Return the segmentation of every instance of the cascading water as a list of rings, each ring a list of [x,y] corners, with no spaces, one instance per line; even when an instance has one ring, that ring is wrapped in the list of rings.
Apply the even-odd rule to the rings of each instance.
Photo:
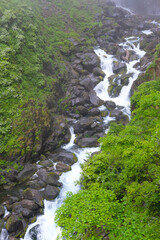
[[[63,186],[58,197],[53,201],[44,200],[44,215],[38,217],[36,222],[30,225],[25,235],[24,240],[31,240],[35,239],[40,240],[56,240],[59,235],[61,231],[59,227],[58,228],[54,222],[55,214],[56,209],[61,206],[65,198],[68,191],[75,193],[80,189],[80,185],[75,185],[75,181],[79,180],[81,170],[80,163],[83,163],[86,158],[88,153],[90,154],[99,150],[99,148],[80,148],[74,144],[75,136],[72,126],[70,130],[71,134],[71,139],[69,143],[62,148],[67,149],[65,150],[75,153],[79,161],[73,165],[71,171],[61,175],[60,180],[62,182]],[[111,98],[108,93],[109,82],[108,79],[109,76],[113,75],[112,67],[114,59],[116,60],[114,56],[106,54],[102,49],[96,49],[95,52],[100,58],[101,62],[101,67],[106,75],[103,81],[98,84],[95,88],[97,95],[103,100],[109,100],[113,101],[118,105],[123,106],[124,110],[123,110],[126,114],[130,115],[130,104],[129,95],[132,84],[137,78],[140,72],[133,67],[138,62],[140,58],[144,56],[145,52],[140,50],[139,42],[139,38],[132,37],[126,38],[126,42],[120,45],[126,48],[126,47],[131,51],[135,52],[139,59],[129,62],[131,63],[126,63],[127,67],[127,73],[132,73],[132,77],[129,78],[129,82],[128,86],[123,87],[119,96],[114,98]],[[108,117],[104,118],[104,122],[108,123],[110,121],[114,119],[114,118]],[[102,106],[100,109],[104,108]]]
[[[81,170],[80,165],[91,153],[99,151],[100,148],[96,147],[88,148],[80,148],[74,144],[75,137],[74,130],[71,126],[70,130],[71,134],[71,139],[69,143],[62,147],[66,150],[72,152],[77,156],[78,160],[72,167],[72,170],[68,172],[61,175],[60,180],[63,184],[59,195],[54,201],[44,201],[44,215],[37,217],[37,221],[29,226],[25,235],[24,240],[56,240],[59,235],[60,235],[61,231],[60,227],[57,227],[54,221],[56,209],[60,207],[64,200],[68,191],[75,193],[80,189],[80,185],[75,185],[75,181],[79,180]],[[116,59],[115,57],[106,53],[101,49],[95,49],[95,53],[100,57],[101,63],[101,67],[105,75],[104,80],[97,85],[94,90],[95,90],[98,97],[105,101],[109,100],[115,102],[116,105],[123,107],[122,111],[130,117],[130,101],[129,96],[131,87],[133,83],[137,78],[140,72],[134,67],[137,62],[144,56],[145,52],[140,50],[139,39],[138,37],[131,37],[125,39],[125,43],[119,44],[124,48],[128,48],[128,50],[133,51],[137,56],[137,60],[132,61],[126,64],[127,68],[127,74],[132,72],[132,76],[129,79],[129,84],[123,87],[118,97],[111,98],[108,93],[109,82],[108,78],[114,73],[112,69],[113,63]],[[0,240],[8,240],[8,235],[6,230],[2,229],[0,236]],[[104,118],[104,123],[107,124],[112,120],[114,120],[114,118],[108,116]],[[103,111],[106,106],[101,106],[99,109]],[[108,129],[104,132],[107,133]],[[54,164],[55,168],[57,166]]]
[[[129,83],[128,85],[123,87],[118,97],[113,98],[109,96],[108,91],[109,84],[108,77],[114,74],[112,70],[112,66],[114,61],[115,61],[115,57],[111,55],[106,54],[103,50],[99,49],[96,49],[95,52],[100,58],[101,60],[101,67],[104,72],[106,75],[103,81],[98,84],[95,88],[96,94],[97,92],[98,97],[105,101],[109,100],[114,102],[119,106],[123,106],[124,108],[124,112],[128,115],[130,115],[130,97],[129,99],[130,91],[131,87],[133,83],[137,78],[140,72],[140,71],[134,68],[135,64],[138,63],[145,53],[144,51],[140,50],[139,38],[137,37],[129,37],[131,38],[126,38],[126,42],[119,45],[124,47],[122,48],[126,48],[131,51],[132,51],[137,55],[138,59],[130,62],[131,63],[126,63],[127,69],[127,74],[132,72],[132,76],[129,79]]]

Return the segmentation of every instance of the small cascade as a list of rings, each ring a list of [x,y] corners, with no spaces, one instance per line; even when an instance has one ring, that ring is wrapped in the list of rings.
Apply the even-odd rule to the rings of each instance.
[[[71,137],[70,142],[64,146],[62,148],[66,150],[72,152],[77,156],[78,160],[72,167],[71,171],[62,174],[60,178],[60,182],[62,182],[62,187],[59,196],[53,201],[49,201],[45,200],[44,203],[44,215],[37,217],[37,221],[29,226],[25,235],[24,240],[30,240],[34,239],[41,240],[56,240],[59,235],[60,235],[61,231],[60,227],[57,227],[54,221],[55,216],[55,212],[61,205],[66,196],[67,191],[68,192],[77,193],[80,189],[80,185],[75,185],[75,182],[79,180],[81,171],[80,164],[84,162],[84,160],[94,152],[99,151],[98,147],[79,149],[81,148],[75,147],[74,141],[76,137],[75,136],[73,127],[70,128]],[[3,239],[6,240],[8,239]]]
[[[100,49],[96,49],[95,52],[100,58],[101,62],[101,67],[103,71],[106,75],[103,81],[98,84],[95,88],[98,97],[105,101],[111,101],[115,102],[116,105],[121,106],[125,109],[122,110],[129,116],[130,116],[130,100],[129,95],[130,97],[130,91],[133,83],[137,78],[140,73],[140,71],[133,67],[140,61],[140,60],[145,54],[145,52],[140,49],[139,38],[137,37],[130,37],[125,39],[126,41],[125,43],[121,43],[120,46],[123,46],[124,49],[128,48],[127,49],[134,52],[138,57],[138,59],[127,63],[126,62],[127,70],[126,74],[131,73],[132,73],[132,75],[129,79],[129,83],[127,86],[123,86],[123,87],[118,97],[110,97],[108,93],[108,88],[110,84],[108,78],[109,77],[114,74],[112,70],[113,62],[116,60],[114,56],[107,54],[102,50]]]
[[[2,229],[0,236],[0,240],[8,240],[8,233],[6,229]]]
[[[76,155],[78,161],[71,167],[71,171],[62,174],[59,179],[62,183],[62,187],[60,189],[60,193],[58,197],[52,201],[44,200],[44,215],[38,216],[36,222],[30,225],[29,226],[23,240],[56,240],[58,236],[61,240],[61,228],[57,226],[54,221],[55,217],[55,213],[57,209],[61,206],[63,202],[66,197],[67,192],[71,192],[74,194],[80,190],[80,186],[74,183],[79,180],[81,172],[80,164],[82,164],[91,154],[100,150],[100,148],[98,147],[80,148],[74,143],[76,138],[73,127],[71,125],[70,130],[71,137],[69,143],[61,147],[69,152],[71,152]],[[132,74],[129,78],[128,85],[123,86],[118,97],[110,97],[108,93],[108,88],[110,83],[108,78],[112,75],[114,75],[113,70],[112,71],[114,61],[118,61],[115,56],[107,54],[104,50],[97,48],[95,49],[95,53],[100,57],[101,63],[101,67],[105,75],[104,80],[99,83],[95,88],[96,93],[98,97],[105,101],[110,101],[115,102],[116,106],[120,107],[121,111],[130,116],[130,101],[129,97],[132,84],[137,78],[140,72],[134,67],[140,60],[140,58],[144,56],[145,52],[140,49],[139,39],[140,38],[136,37],[125,38],[125,42],[120,44],[124,49],[127,49],[135,54],[137,59],[130,62],[126,63],[126,74]],[[108,132],[108,126],[109,122],[116,119],[113,117],[108,116],[104,117],[103,121],[106,126],[105,134]],[[7,231],[3,229],[0,236],[0,240],[8,240],[8,236]],[[106,107],[102,105],[99,109],[103,111]],[[50,159],[53,163],[54,168],[56,171],[56,163],[54,163],[52,159]]]

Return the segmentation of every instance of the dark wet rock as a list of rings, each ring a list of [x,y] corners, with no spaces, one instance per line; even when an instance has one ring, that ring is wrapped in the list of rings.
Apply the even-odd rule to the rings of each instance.
[[[29,188],[27,189],[23,192],[23,196],[25,199],[32,200],[41,207],[43,207],[43,199],[40,192],[38,190]]]
[[[112,117],[116,117],[117,119],[118,121],[118,119],[123,113],[123,112],[117,109],[116,109],[114,110],[110,113],[111,118]]]
[[[112,110],[116,108],[116,104],[112,101],[105,101],[104,104],[107,108],[108,110]]]
[[[109,96],[114,97],[118,97],[121,91],[122,87],[122,85],[113,85],[113,84],[108,87],[108,92]]]
[[[55,120],[54,121],[54,129],[52,129],[52,133],[47,139],[44,143],[43,146],[45,152],[52,151],[61,146],[61,144],[67,143],[69,141],[70,137],[70,133],[68,125],[65,120],[64,116],[57,116]]]
[[[30,236],[32,240],[38,240],[37,236],[39,231],[40,224],[37,224],[37,225],[30,229],[29,232]]]
[[[113,72],[116,74],[120,73],[122,69],[123,70],[126,69],[126,64],[124,62],[120,62],[116,61],[113,63]]]
[[[85,102],[84,98],[78,97],[71,100],[71,102],[72,106],[83,105]]]
[[[129,79],[132,75],[132,73],[128,74],[123,74],[121,77],[121,84],[127,86],[129,83]]]
[[[108,109],[101,111],[101,116],[104,117],[108,116],[109,112],[106,110]]]
[[[56,186],[61,186],[61,183],[58,182],[59,176],[59,175],[54,172],[48,172],[44,169],[40,169],[37,174],[40,180],[44,181],[47,185],[48,184]]]
[[[44,160],[46,161],[41,161],[37,164],[44,166],[42,167],[49,167],[53,166],[53,165],[52,161],[48,160]]]
[[[111,118],[112,117],[115,117],[117,122],[120,122],[125,125],[129,122],[129,117],[126,115],[121,111],[117,109],[116,109],[114,110],[110,113]]]
[[[97,117],[95,120],[95,117],[85,117],[83,118],[82,118],[74,124],[74,129],[75,133],[82,133],[87,130],[91,130],[96,127],[97,127],[97,120],[99,120]]]
[[[30,178],[36,171],[37,170],[36,167],[30,164],[26,164],[28,165],[25,165],[24,169],[18,174],[17,179],[20,181],[25,181],[25,180]]]
[[[102,68],[97,67],[93,69],[93,71],[94,75],[99,76],[100,76],[104,77],[105,75],[105,73],[100,69]]]
[[[22,219],[17,215],[11,215],[8,219],[6,224],[6,228],[9,233],[15,232],[19,231],[18,232],[23,230],[23,226]]]
[[[80,115],[81,114],[83,116],[87,115],[88,113],[88,109],[86,107],[82,106],[77,106],[76,111],[78,111]]]
[[[4,207],[1,205],[0,206],[0,218],[3,217],[3,216],[5,213]]]
[[[66,172],[71,170],[71,167],[68,165],[61,162],[58,162],[56,165],[56,171],[61,172]]]
[[[100,111],[98,108],[93,108],[89,111],[89,115],[93,116],[97,116],[100,115],[101,112]]]
[[[95,53],[84,53],[86,54],[81,54],[80,57],[81,62],[83,66],[87,71],[92,72],[92,71],[95,67],[99,67],[100,63],[100,61],[98,57]]]
[[[34,216],[36,214],[34,212],[29,209],[25,208],[22,208],[21,211],[21,215],[22,213],[23,217],[28,218],[28,219]]]
[[[83,138],[76,142],[78,146],[83,147],[92,147],[99,146],[99,143],[97,142],[98,138],[96,137],[91,137],[89,138],[88,136],[87,138]]]
[[[0,233],[1,231],[4,226],[4,220],[2,219],[0,219]]]
[[[49,185],[48,184],[44,192],[44,195],[47,200],[51,200],[55,199],[58,195],[59,193],[59,189],[53,186]]]
[[[47,185],[46,184],[45,182],[38,179],[36,180],[35,180],[27,182],[27,186],[31,188],[33,188],[39,190],[42,188],[43,188]]]
[[[68,152],[65,150],[59,149],[61,150],[57,151],[57,153],[53,154],[51,154],[50,159],[51,157],[54,161],[55,162],[61,162],[65,164],[72,165],[76,162],[77,162],[77,157],[75,156],[76,155],[70,152]]]
[[[91,104],[95,106],[96,107],[97,107],[103,104],[103,101],[97,96],[95,91],[93,89],[91,92],[90,90],[89,96]]]
[[[32,200],[25,199],[20,202],[20,203],[23,208],[26,208],[30,210],[37,210],[39,207],[39,205],[37,204]]]
[[[92,74],[89,75],[85,76],[84,76],[80,78],[80,85],[84,87],[86,87],[84,88],[88,91],[92,90],[98,83],[99,81],[99,79]]]
[[[123,60],[123,56],[127,55],[126,54],[126,51],[123,47],[119,46],[116,53],[116,56],[118,56],[119,60]]]
[[[14,212],[17,214],[22,214],[24,218],[25,217],[28,218],[33,217],[35,213],[34,214],[33,210],[26,208],[22,207],[21,203],[19,202],[18,202],[14,204],[12,210]]]

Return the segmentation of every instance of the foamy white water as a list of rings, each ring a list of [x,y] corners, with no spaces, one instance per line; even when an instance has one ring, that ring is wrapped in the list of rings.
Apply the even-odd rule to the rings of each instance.
[[[68,191],[75,193],[79,192],[80,186],[74,183],[79,180],[81,171],[80,164],[84,162],[92,153],[100,150],[100,147],[86,148],[80,148],[74,144],[75,137],[74,130],[71,126],[70,130],[71,134],[71,138],[69,143],[62,147],[66,150],[72,152],[77,156],[78,160],[72,167],[71,171],[61,174],[60,180],[63,184],[60,190],[60,194],[55,200],[51,201],[44,200],[44,215],[37,217],[37,221],[29,226],[23,240],[56,240],[61,233],[60,227],[56,226],[54,221],[55,217],[55,211],[60,207],[64,200]],[[117,59],[113,56],[108,54],[101,49],[96,49],[95,52],[100,58],[101,62],[101,67],[105,74],[106,74],[104,80],[98,84],[95,88],[97,95],[103,100],[109,100],[114,101],[117,105],[125,107],[121,110],[130,116],[130,101],[129,96],[131,87],[133,83],[137,78],[140,72],[133,67],[145,53],[144,51],[140,50],[139,38],[135,37],[131,37],[126,39],[126,41],[120,45],[136,53],[138,57],[138,60],[131,61],[130,63],[126,63],[127,67],[127,73],[132,73],[132,77],[129,78],[129,82],[128,86],[124,86],[121,91],[119,96],[115,98],[111,98],[108,93],[109,82],[108,79],[113,73],[112,67],[114,62]],[[0,240],[8,240],[8,236],[7,231],[3,229],[0,236]],[[115,119],[108,116],[104,118],[104,123],[106,124]],[[99,109],[103,111],[106,108],[102,105]],[[105,132],[107,134],[108,127]],[[57,164],[54,164],[55,169]]]
[[[148,35],[149,35],[153,33],[151,30],[145,30],[141,32],[145,34]]]
[[[115,102],[116,105],[123,106],[125,109],[126,114],[130,115],[130,99],[129,97],[131,88],[133,83],[137,78],[140,73],[140,71],[135,68],[134,69],[135,64],[139,62],[141,58],[145,55],[145,52],[140,49],[139,38],[137,37],[131,37],[124,39],[126,40],[125,42],[120,44],[121,47],[122,45],[124,49],[126,48],[131,51],[132,51],[138,56],[138,60],[135,60],[128,63],[126,63],[127,69],[127,70],[126,74],[131,73],[132,73],[132,77],[129,78],[129,83],[128,85],[123,87],[118,97],[110,97],[108,93],[108,88],[110,84],[107,78],[114,74],[112,70],[113,62],[115,61],[115,57],[111,55],[107,54],[102,50],[100,49],[96,49],[95,52],[100,58],[101,62],[101,67],[103,71],[106,75],[103,81],[98,84],[95,88],[98,97],[105,101],[111,101]]]
[[[25,235],[24,240],[32,240],[35,233],[36,235],[37,233],[37,240],[56,240],[57,238],[61,233],[61,229],[55,224],[54,220],[55,216],[55,212],[61,205],[66,197],[66,193],[71,191],[74,195],[76,193],[80,190],[80,186],[75,184],[75,182],[79,180],[81,171],[80,164],[84,162],[84,160],[88,158],[92,153],[100,150],[100,147],[86,148],[81,149],[75,146],[74,142],[75,138],[74,129],[70,128],[71,135],[71,139],[69,143],[63,147],[65,149],[69,151],[74,153],[77,156],[78,160],[72,167],[71,171],[62,174],[60,178],[60,182],[63,184],[59,196],[53,201],[49,201],[45,200],[44,203],[44,215],[38,217],[36,222],[35,223],[30,225]]]

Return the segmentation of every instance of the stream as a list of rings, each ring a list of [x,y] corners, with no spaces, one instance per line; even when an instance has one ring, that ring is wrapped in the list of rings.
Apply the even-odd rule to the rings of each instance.
[[[62,182],[62,187],[61,187],[59,196],[55,200],[51,201],[44,200],[44,215],[38,216],[36,222],[30,225],[29,226],[23,240],[56,240],[61,233],[60,227],[57,227],[54,221],[56,209],[60,207],[64,200],[68,191],[70,191],[73,193],[77,193],[81,187],[79,185],[75,185],[75,183],[80,177],[81,170],[80,166],[91,154],[100,150],[100,147],[80,148],[74,143],[75,137],[73,126],[70,127],[71,138],[69,143],[61,148],[73,153],[77,156],[78,160],[72,167],[71,171],[62,174],[60,178],[60,182]],[[111,101],[115,102],[116,106],[121,108],[123,112],[130,117],[130,93],[131,87],[133,83],[137,78],[140,73],[140,71],[134,68],[135,64],[145,55],[144,51],[140,50],[139,37],[130,37],[125,39],[125,42],[120,44],[124,49],[128,48],[129,50],[134,52],[138,56],[136,60],[126,63],[127,69],[127,74],[132,72],[132,76],[129,79],[128,85],[123,87],[118,97],[113,98],[109,96],[108,91],[109,82],[108,78],[114,74],[112,69],[113,63],[116,59],[116,56],[108,55],[104,50],[97,48],[95,49],[95,53],[100,57],[101,63],[101,68],[105,74],[104,80],[99,83],[95,88],[97,96],[103,100]],[[0,240],[7,240],[8,236],[6,230],[3,229],[0,236]],[[115,119],[108,116],[103,118],[104,124],[108,124],[111,120]],[[101,106],[99,109],[104,110],[105,106]],[[105,132],[107,134],[108,127]]]

